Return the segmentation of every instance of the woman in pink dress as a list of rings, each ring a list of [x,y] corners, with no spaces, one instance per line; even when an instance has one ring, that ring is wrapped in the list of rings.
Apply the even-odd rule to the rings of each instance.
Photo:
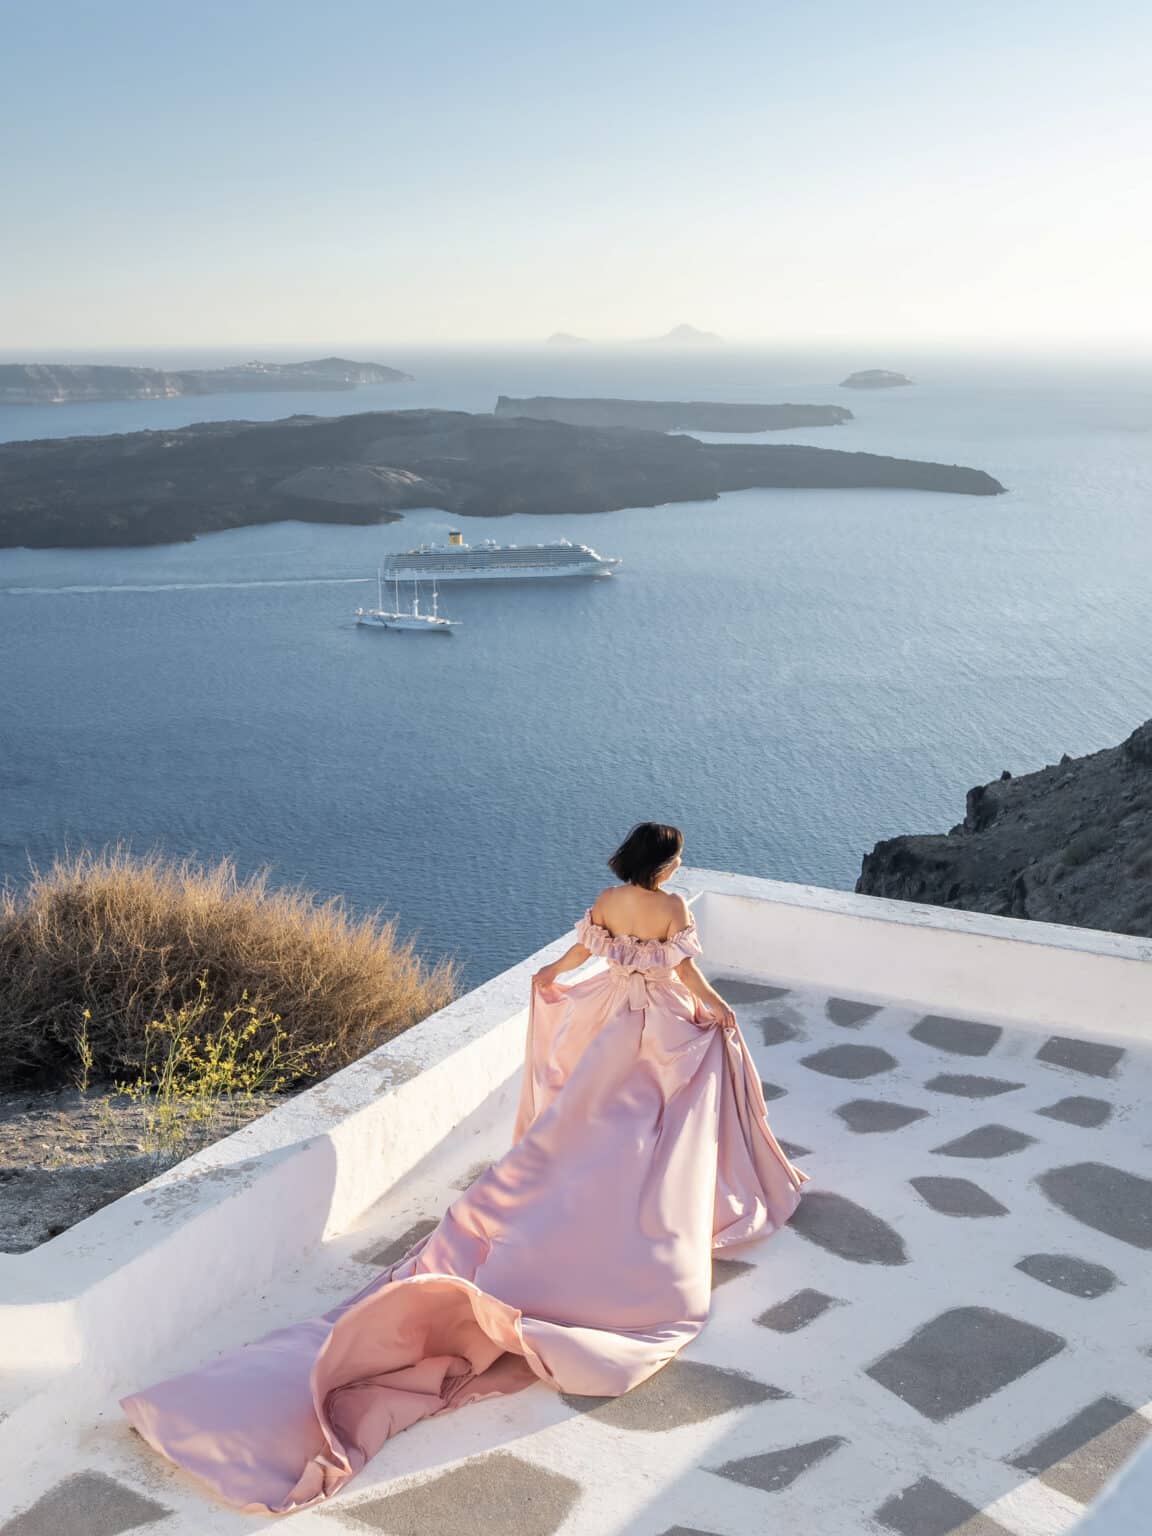
[[[709,1314],[712,1253],[774,1231],[791,1217],[807,1176],[789,1161],[769,1129],[760,1082],[732,1011],[700,973],[694,919],[682,897],[660,889],[681,862],[682,835],[671,825],[638,823],[608,862],[621,884],[605,890],[575,924],[576,943],[533,977],[524,1072],[512,1148],[448,1207],[437,1227],[362,1290],[319,1318],[282,1328],[217,1360],[121,1399],[129,1420],[154,1449],[202,1479],[227,1503],[253,1513],[289,1513],[331,1498],[395,1433],[426,1417],[542,1381],[567,1394],[620,1396],[661,1368],[701,1331]],[[558,979],[595,955],[607,963],[573,984]]]

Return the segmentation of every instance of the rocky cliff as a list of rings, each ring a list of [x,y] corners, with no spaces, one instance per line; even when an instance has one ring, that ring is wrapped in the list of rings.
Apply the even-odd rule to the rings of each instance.
[[[254,362],[216,369],[171,371],[150,368],[103,365],[0,364],[0,405],[19,405],[162,398],[222,393],[336,389],[351,389],[361,385],[399,382],[411,378],[401,371],[381,365],[333,357],[288,364]]]
[[[495,414],[566,422],[571,424],[608,427],[625,427],[659,431],[693,430],[713,432],[754,433],[771,430],[838,424],[853,419],[851,411],[843,407],[818,405],[653,401],[603,398],[517,397],[499,396]]]
[[[1152,719],[1136,729],[1123,743],[1076,759],[1064,754],[1059,763],[1015,778],[1006,769],[998,780],[969,789],[964,820],[944,835],[904,835],[880,841],[863,859],[857,892],[923,903],[1146,936],[1152,935]]]
[[[691,437],[443,411],[419,410],[325,418],[298,416],[271,423],[216,421],[177,430],[0,444],[0,546],[50,547],[163,543],[190,538],[201,532],[285,519],[355,523],[391,520],[408,508],[439,507],[460,516],[499,516],[511,513],[576,514],[681,501],[708,501],[725,491],[760,486],[891,486],[987,495],[1004,490],[996,480],[976,469],[790,445],[705,445]]]

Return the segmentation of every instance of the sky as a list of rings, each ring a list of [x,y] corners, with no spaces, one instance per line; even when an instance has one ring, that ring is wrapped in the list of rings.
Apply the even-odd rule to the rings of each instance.
[[[56,0],[0,0],[0,346],[6,355],[136,348],[536,342],[559,329],[604,342],[651,336],[686,321],[735,341],[828,344],[859,339],[1152,349],[1152,7],[1143,0],[727,0],[711,7],[679,0],[421,0]]]

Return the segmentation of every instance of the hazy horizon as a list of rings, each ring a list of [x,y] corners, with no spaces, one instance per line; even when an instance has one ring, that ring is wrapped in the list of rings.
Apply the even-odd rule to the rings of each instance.
[[[798,338],[726,337],[716,346],[679,347],[636,338],[588,337],[585,345],[568,348],[549,345],[547,337],[521,338],[505,337],[373,340],[366,338],[205,342],[145,342],[134,346],[0,345],[0,363],[142,366],[170,370],[225,366],[248,361],[287,362],[334,356],[387,365],[453,355],[509,355],[524,360],[536,355],[557,365],[594,354],[619,360],[668,357],[681,360],[734,358],[743,354],[763,360],[827,359],[830,365],[856,368],[883,367],[911,369],[932,359],[983,362],[994,360],[1005,365],[1054,364],[1145,367],[1152,362],[1152,337],[1078,342],[1062,336],[1017,339],[1000,337],[948,338]]]
[[[591,0],[575,15],[510,0],[480,8],[442,1],[417,12],[384,0],[348,0],[323,12],[298,0],[209,1],[181,14],[134,0],[69,13],[22,8],[7,19],[0,116],[8,143],[22,145],[2,174],[10,239],[0,309],[0,335],[6,356],[202,348],[242,352],[343,350],[533,344],[560,330],[615,348],[686,322],[744,346],[1142,351],[1152,345],[1145,273],[1152,247],[1152,117],[1145,106],[1152,14],[1135,0],[1106,0],[1087,11],[1067,0],[977,0],[962,9],[830,0],[816,9],[734,0],[710,27],[682,0],[623,7]]]

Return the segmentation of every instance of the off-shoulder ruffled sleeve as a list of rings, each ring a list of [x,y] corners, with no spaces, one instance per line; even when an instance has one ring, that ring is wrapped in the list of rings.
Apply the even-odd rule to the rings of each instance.
[[[701,955],[702,949],[693,915],[689,910],[687,925],[671,937],[666,943],[674,946],[681,951],[683,958]]]
[[[603,942],[608,936],[605,930],[591,920],[591,907],[585,911],[583,916],[576,921],[574,928],[576,941],[586,947],[594,956],[603,953]]]
[[[607,957],[627,965],[642,963],[661,965],[678,965],[685,957],[701,955],[702,951],[693,916],[689,911],[687,925],[665,940],[637,939],[627,936],[616,936],[592,919],[590,907],[574,925],[575,940],[584,945],[592,955]]]

